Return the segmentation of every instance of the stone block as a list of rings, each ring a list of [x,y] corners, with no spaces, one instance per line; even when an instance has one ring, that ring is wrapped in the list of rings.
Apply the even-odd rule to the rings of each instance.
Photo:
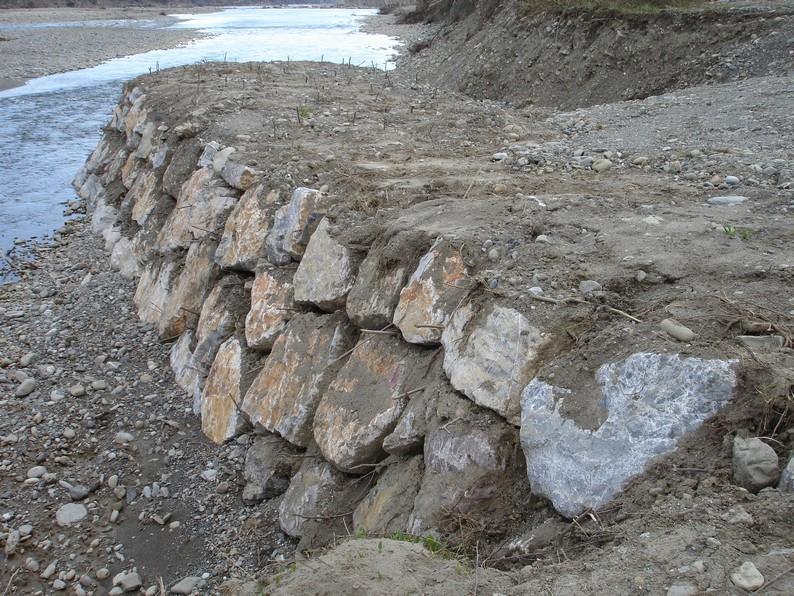
[[[201,415],[202,431],[212,441],[218,444],[225,442],[243,431],[249,425],[240,407],[243,397],[252,377],[251,372],[258,362],[240,338],[232,337],[220,346],[206,380],[201,400]]]
[[[272,216],[272,207],[266,203],[266,191],[262,184],[246,191],[231,212],[226,222],[216,254],[216,261],[222,268],[254,271],[258,260],[265,255],[265,241],[270,228],[270,224]]]
[[[515,310],[491,303],[478,310],[473,305],[465,305],[454,313],[442,336],[442,344],[444,348],[444,369],[453,387],[467,396],[480,406],[492,409],[516,426],[520,425],[520,393],[533,377],[536,366],[535,361],[545,341],[539,329],[531,325],[523,315]]]
[[[257,436],[251,446],[246,453],[243,475],[246,483],[243,489],[242,496],[243,501],[249,503],[255,503],[281,495],[288,489],[291,479],[300,467],[302,459],[297,449],[277,436],[268,434]]]
[[[330,225],[327,219],[323,219],[318,225],[310,240],[293,280],[294,286],[294,294],[296,302],[312,304],[325,311],[331,312],[344,307],[347,295],[354,283],[360,260],[355,253],[334,239],[330,232]]]
[[[367,335],[356,347],[323,396],[315,416],[314,437],[324,457],[340,470],[348,472],[368,472],[368,464],[376,463],[386,456],[382,442],[394,429],[411,396],[424,389],[425,375],[431,363],[432,351],[406,344],[394,336],[380,335]]]
[[[211,289],[219,274],[219,270],[214,261],[214,253],[216,246],[213,242],[194,242],[188,250],[184,264],[177,278],[174,282],[162,307],[162,312],[158,322],[158,331],[161,338],[175,338],[182,334],[187,327],[195,327],[205,298]]]
[[[245,330],[247,343],[253,348],[265,351],[270,351],[275,341],[284,330],[288,322],[298,311],[294,298],[292,282],[292,272],[278,269],[266,269],[258,271],[251,290],[251,308],[245,319]]]
[[[306,188],[297,188],[293,193],[290,203],[282,207],[276,212],[272,228],[266,240],[266,255],[269,261],[276,265],[287,265],[293,260],[301,259],[311,236],[325,213],[327,199],[318,191]]]
[[[230,188],[207,167],[194,172],[182,187],[175,207],[164,224],[158,239],[161,252],[166,253],[188,248],[193,241],[208,238],[220,238],[226,219],[238,200],[238,191]]]
[[[380,476],[375,486],[359,504],[353,512],[353,531],[368,534],[388,535],[407,531],[408,520],[414,506],[414,500],[421,486],[423,470],[423,459],[421,455],[390,464]]]
[[[353,327],[342,314],[330,315],[318,315],[311,313],[303,313],[292,318],[284,331],[275,342],[271,352],[247,393],[242,407],[253,423],[281,436],[295,445],[307,446],[312,439],[312,426],[320,398],[343,363],[340,359],[354,343]]]
[[[393,322],[400,330],[407,342],[423,344],[436,344],[440,342],[443,330],[455,310],[461,306],[473,287],[473,283],[468,277],[468,271],[460,250],[446,240],[439,239],[421,259],[418,266],[401,292],[399,301],[394,314]]]
[[[597,370],[594,387],[583,386],[572,389],[553,386],[536,377],[522,392],[521,444],[527,461],[527,472],[533,492],[549,498],[558,512],[567,517],[573,517],[590,508],[597,509],[616,496],[629,478],[641,473],[653,459],[674,450],[681,438],[719,410],[732,399],[736,383],[733,362],[682,357],[675,354],[636,353],[621,361],[603,365]],[[581,428],[571,417],[577,412],[591,408],[595,404],[604,409],[604,416],[591,428]]]

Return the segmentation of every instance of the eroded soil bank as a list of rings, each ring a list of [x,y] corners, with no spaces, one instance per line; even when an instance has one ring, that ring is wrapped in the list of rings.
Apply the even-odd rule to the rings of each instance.
[[[179,585],[177,593],[481,593],[738,593],[763,586],[765,594],[791,593],[794,506],[789,463],[792,449],[792,154],[792,76],[767,76],[562,113],[473,100],[418,78],[320,63],[199,65],[143,77],[126,86],[113,120],[76,183],[88,211],[87,221],[71,223],[2,296],[2,413],[4,580],[18,593],[57,589],[91,592]]]

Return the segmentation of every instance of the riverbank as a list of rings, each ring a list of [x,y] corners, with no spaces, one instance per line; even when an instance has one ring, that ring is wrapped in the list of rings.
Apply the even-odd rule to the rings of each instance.
[[[177,47],[201,36],[194,30],[173,30],[164,28],[177,20],[163,14],[162,9],[135,8],[99,10],[98,9],[54,9],[0,10],[0,90],[22,84],[27,79],[94,66],[110,59],[153,50]],[[220,9],[191,8],[189,12],[206,12]]]

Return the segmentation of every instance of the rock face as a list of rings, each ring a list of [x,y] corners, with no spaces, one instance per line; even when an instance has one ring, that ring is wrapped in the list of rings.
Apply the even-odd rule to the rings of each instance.
[[[652,459],[673,450],[684,434],[693,430],[732,399],[737,378],[730,362],[651,353],[637,353],[620,362],[602,365],[595,376],[600,390],[591,396],[551,385],[539,379],[531,381],[522,393],[521,443],[527,462],[527,472],[533,492],[549,497],[557,511],[568,517],[573,517],[590,508],[600,507],[614,497],[629,478],[642,472]],[[602,402],[607,418],[595,429],[582,429],[564,413],[574,411],[584,402]]]
[[[444,369],[453,387],[463,393],[479,405],[492,409],[515,425],[520,425],[520,393],[533,376],[534,362],[544,342],[541,332],[529,323],[523,315],[516,310],[490,304],[482,312],[476,313],[473,307],[467,305],[458,309],[452,317],[442,336],[442,344],[444,348]]]
[[[419,255],[415,255],[417,245],[426,247],[423,236],[405,233],[398,234],[384,243],[373,246],[359,267],[357,278],[347,298],[346,305],[348,316],[359,328],[381,329],[392,323],[395,309],[399,300],[401,290],[405,285],[411,272],[415,270]]]
[[[202,395],[201,406],[202,432],[215,443],[221,443],[234,437],[246,427],[247,422],[239,406],[251,379],[250,371],[254,363],[241,340],[237,338],[231,338],[221,345],[207,377]]]
[[[242,494],[243,501],[253,503],[278,496],[284,493],[289,486],[291,478],[299,470],[301,460],[297,457],[297,451],[279,437],[272,435],[266,435],[257,437],[246,453],[243,475],[246,481]]]
[[[423,390],[423,375],[431,364],[432,352],[408,345],[391,336],[370,335],[359,343],[324,395],[315,416],[314,437],[324,457],[340,470],[350,472],[362,471],[365,464],[375,463],[384,457],[383,441],[394,429],[411,396]]]
[[[277,269],[266,269],[258,272],[251,290],[251,308],[245,319],[246,340],[251,347],[259,350],[270,351],[277,337],[283,332],[291,318],[297,314],[298,309],[294,299],[294,293],[291,272]]]
[[[330,312],[344,307],[347,295],[353,285],[358,269],[359,261],[353,252],[335,240],[330,233],[330,225],[327,219],[322,219],[310,240],[293,280],[295,300],[300,303],[312,304],[323,310]]]
[[[367,534],[389,534],[406,531],[409,517],[414,505],[414,500],[419,490],[422,478],[423,464],[421,456],[415,456],[407,460],[394,463],[388,466],[374,487],[356,508],[353,514],[354,528],[356,532],[362,531]]]
[[[451,419],[430,431],[425,439],[424,448],[425,474],[411,514],[408,521],[408,532],[418,534],[438,527],[445,515],[452,511],[466,512],[483,502],[487,502],[498,494],[515,444],[515,432],[511,427],[484,413],[475,413],[471,407],[464,407],[458,410],[463,414],[459,420]]]
[[[401,331],[406,341],[421,344],[434,344],[440,341],[443,329],[449,321],[454,311],[461,306],[472,287],[472,283],[468,278],[468,272],[460,250],[441,238],[433,246],[421,259],[416,269],[412,274],[407,285],[401,291],[399,301],[394,314],[393,322]]]
[[[778,466],[778,456],[772,448],[758,438],[744,439],[740,437],[735,437],[733,445],[733,481],[738,485],[752,492],[757,492],[761,489],[775,484],[778,480],[780,474]]]
[[[216,261],[222,268],[254,271],[258,259],[264,256],[264,245],[270,226],[271,215],[270,210],[265,203],[265,186],[259,185],[246,191],[232,211],[226,222],[216,253]]]
[[[319,458],[306,458],[298,472],[292,479],[279,508],[279,520],[282,531],[291,536],[300,536],[308,520],[319,516],[336,514],[340,505],[350,508],[350,503],[342,503],[343,499],[339,499],[345,486],[346,480],[345,476],[333,469],[331,465]]]
[[[289,204],[279,209],[275,214],[273,226],[267,238],[266,245],[266,254],[269,261],[276,265],[287,265],[293,260],[301,259],[311,236],[325,213],[324,199],[322,194],[318,191],[306,188],[299,188],[294,191]]]
[[[159,235],[158,244],[161,251],[166,253],[189,248],[192,241],[219,235],[230,212],[237,202],[239,192],[230,188],[207,167],[196,171],[182,186],[175,208],[169,216]]]
[[[320,315],[306,313],[295,316],[288,324],[284,332],[276,341],[270,354],[246,395],[242,407],[253,423],[279,435],[294,444],[303,447],[308,445],[312,436],[312,425],[321,396],[342,364],[341,357],[353,345],[354,337],[352,328],[342,315]]]

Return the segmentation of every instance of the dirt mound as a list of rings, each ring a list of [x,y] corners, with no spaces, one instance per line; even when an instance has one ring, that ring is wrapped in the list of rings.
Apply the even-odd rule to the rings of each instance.
[[[450,86],[477,98],[504,100],[518,105],[535,103],[564,109],[623,100],[639,99],[694,85],[740,80],[755,76],[784,73],[791,69],[792,59],[789,53],[794,25],[791,8],[779,7],[775,9],[752,8],[643,13],[576,11],[527,13],[520,2],[508,2],[501,6],[491,3],[478,4],[476,8],[453,2],[443,16],[455,22],[440,25],[425,39],[413,45],[402,63],[421,78]],[[425,15],[430,19],[440,18],[438,7]]]

